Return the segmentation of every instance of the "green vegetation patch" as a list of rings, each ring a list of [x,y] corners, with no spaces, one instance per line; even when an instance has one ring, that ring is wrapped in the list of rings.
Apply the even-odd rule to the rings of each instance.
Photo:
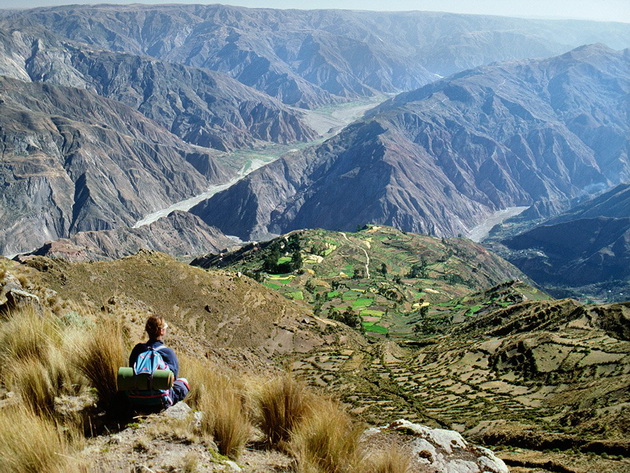
[[[357,299],[353,301],[352,306],[356,308],[357,307],[366,307],[372,305],[374,301],[370,298],[357,298]]]
[[[367,309],[361,311],[361,316],[365,316],[382,317],[384,314],[384,312],[379,310]]]
[[[381,334],[385,334],[389,331],[386,328],[376,324],[375,322],[362,322],[363,327],[366,332],[377,333]]]
[[[298,300],[304,300],[304,295],[302,291],[296,291],[294,292],[288,292],[284,294],[286,297],[291,299]]]
[[[276,290],[280,289],[281,285],[269,282],[264,282],[263,285],[268,288]]]
[[[291,282],[293,278],[293,276],[288,276],[282,275],[276,276],[278,275],[270,275],[268,280],[272,281],[277,284],[281,285],[285,285]]]
[[[484,305],[482,304],[478,304],[469,308],[468,312],[467,313],[468,315],[472,315],[476,313],[484,307]]]
[[[279,265],[287,263],[291,261],[291,257],[287,256],[283,256],[278,259],[277,264]]]

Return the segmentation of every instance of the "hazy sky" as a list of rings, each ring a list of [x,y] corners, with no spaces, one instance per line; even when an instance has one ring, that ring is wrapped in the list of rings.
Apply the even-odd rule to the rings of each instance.
[[[289,0],[247,0],[205,1],[141,0],[137,1],[111,0],[99,1],[83,0],[0,0],[0,8],[26,8],[70,4],[79,4],[114,3],[118,4],[135,3],[183,3],[206,4],[219,3],[253,7],[316,9],[341,8],[346,9],[381,10],[421,10],[479,14],[486,14],[540,18],[560,18],[583,19],[602,21],[616,21],[630,23],[630,0],[384,0],[327,0],[311,1]]]

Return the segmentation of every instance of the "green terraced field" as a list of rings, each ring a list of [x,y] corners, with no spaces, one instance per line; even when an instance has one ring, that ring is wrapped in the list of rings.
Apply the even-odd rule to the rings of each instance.
[[[317,313],[324,316],[351,311],[362,317],[381,317],[380,325],[363,324],[367,335],[388,333],[391,337],[404,339],[433,334],[438,325],[460,320],[465,316],[484,312],[487,308],[508,306],[523,298],[516,294],[512,299],[476,294],[517,277],[526,279],[518,270],[478,245],[465,239],[443,239],[402,232],[389,227],[367,226],[363,230],[356,232],[335,232],[318,229],[293,232],[268,243],[252,244],[237,252],[233,257],[224,255],[221,261],[232,261],[226,268],[251,275],[268,287],[278,291],[290,299],[301,300],[311,305]],[[278,265],[290,263],[296,247],[301,254],[302,268],[287,274],[269,274],[262,270],[268,247],[285,248],[277,261]],[[525,292],[527,298],[536,298],[536,290],[522,283],[515,293]]]

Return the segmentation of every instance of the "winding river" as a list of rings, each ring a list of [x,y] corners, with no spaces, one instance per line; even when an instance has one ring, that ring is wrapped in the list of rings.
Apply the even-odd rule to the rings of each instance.
[[[305,115],[305,123],[320,135],[316,140],[288,145],[270,145],[263,148],[248,150],[241,150],[226,154],[221,157],[221,161],[243,163],[235,178],[223,184],[210,186],[207,190],[200,194],[175,203],[168,207],[156,211],[145,216],[134,224],[133,229],[152,223],[176,210],[187,211],[199,203],[230,187],[253,171],[280,158],[285,154],[319,144],[338,133],[347,125],[361,117],[365,112],[386,100],[387,96],[379,96],[370,99],[336,105],[331,105],[315,110],[301,110]]]

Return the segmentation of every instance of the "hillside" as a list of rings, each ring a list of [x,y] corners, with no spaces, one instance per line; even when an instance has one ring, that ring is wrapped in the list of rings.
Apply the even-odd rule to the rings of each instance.
[[[210,150],[191,146],[144,116],[125,105],[99,96],[87,90],[0,77],[1,110],[0,123],[3,133],[3,164],[0,174],[3,191],[0,197],[0,225],[4,230],[0,236],[0,253],[11,254],[31,250],[46,242],[82,231],[111,229],[123,225],[131,225],[146,214],[202,192],[211,184],[228,180],[232,172],[217,163],[215,154]]]
[[[630,86],[630,56],[627,51],[615,51],[593,44],[550,59],[508,62],[467,71],[391,99],[316,148],[280,159],[190,210],[206,222],[243,239],[259,239],[297,229],[320,227],[332,230],[352,230],[367,223],[391,225],[399,229],[441,236],[465,235],[495,211],[515,206],[529,206],[540,201],[553,202],[548,211],[558,213],[571,199],[615,185],[630,178],[628,152],[630,129],[624,106]]]
[[[111,230],[80,232],[67,239],[61,239],[46,243],[41,247],[31,252],[20,255],[20,259],[30,256],[45,256],[51,258],[60,258],[74,262],[81,262],[118,259],[135,254],[142,249],[160,251],[184,260],[190,260],[193,256],[210,251],[217,252],[234,246],[234,241],[221,233],[218,229],[208,226],[195,216],[186,212],[174,211],[166,217],[162,218],[151,224],[136,228],[122,227]]]
[[[622,184],[592,199],[587,200],[553,218],[547,220],[532,228],[508,237],[504,228],[497,228],[486,245],[510,261],[553,294],[578,298],[611,301],[625,301],[630,293],[630,258],[630,185]]]
[[[371,343],[342,323],[314,316],[309,309],[285,298],[244,275],[223,270],[206,271],[179,263],[160,253],[141,251],[138,255],[111,262],[75,263],[33,256],[23,265],[1,259],[2,264],[22,288],[34,294],[67,324],[78,324],[81,318],[120,318],[131,340],[141,339],[142,324],[148,311],[166,313],[171,327],[168,342],[183,356],[210,360],[216,367],[231,367],[242,377],[274,372],[280,366],[288,367],[303,380],[341,398],[356,417],[378,425],[400,418],[464,432],[466,436],[493,447],[511,465],[555,471],[562,467],[585,471],[596,469],[621,473],[628,464],[627,424],[623,408],[628,401],[628,369],[630,352],[627,329],[628,305],[585,306],[570,300],[538,300],[545,297],[522,283],[506,283],[444,303],[434,304],[415,321],[421,328],[396,344],[392,338],[373,338]],[[180,423],[175,432],[163,435],[165,418],[129,426],[130,430],[91,441],[101,462],[116,465],[131,457],[153,462],[142,452],[151,451],[132,439],[156,436],[165,448],[181,439],[194,450],[201,447]],[[390,236],[383,241],[400,246],[401,232],[371,229],[347,237],[351,242],[334,250],[325,258],[353,249],[354,244],[371,239],[375,258],[387,254],[386,245],[380,248],[376,236]],[[255,463],[289,461],[283,457],[268,457],[251,446],[245,457],[250,462],[244,471],[255,471]],[[441,240],[410,236],[406,245],[412,247],[433,242],[435,254],[425,248],[423,255],[437,254],[447,248]],[[311,241],[324,237],[332,243],[346,238],[312,231]],[[456,241],[447,246],[461,255],[464,248]],[[429,274],[438,271],[432,261],[426,261]],[[400,252],[389,252],[389,265]],[[452,256],[449,266],[453,267],[458,257]],[[106,443],[112,443],[111,449],[102,450]],[[455,283],[453,292],[464,289]]]
[[[398,231],[390,227],[368,226],[360,231],[347,233],[318,230],[297,231],[267,242],[250,244],[233,252],[206,255],[192,261],[192,265],[208,268],[223,268],[244,273],[286,296],[309,306],[319,315],[361,327],[372,336],[408,337],[417,332],[419,320],[424,320],[425,315],[443,307],[455,307],[460,304],[453,300],[524,276],[514,267],[478,245],[464,239],[442,239]],[[541,293],[530,287],[519,294],[529,293],[530,298],[545,297]]]

